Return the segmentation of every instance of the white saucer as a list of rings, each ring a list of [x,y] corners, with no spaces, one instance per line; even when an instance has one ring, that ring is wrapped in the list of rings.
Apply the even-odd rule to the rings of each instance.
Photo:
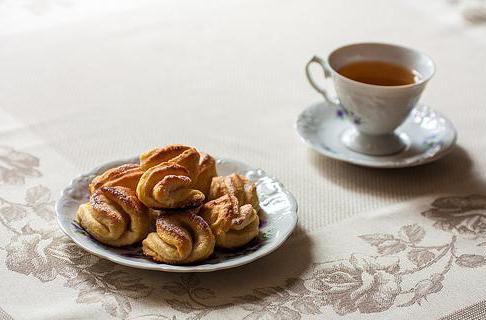
[[[296,125],[297,132],[306,144],[318,152],[331,158],[363,166],[381,168],[395,168],[416,166],[438,160],[447,154],[455,144],[457,134],[453,124],[441,114],[426,106],[422,105],[417,106],[401,126],[395,131],[407,145],[400,153],[386,156],[375,156],[358,153],[347,148],[341,141],[341,136],[345,130],[352,126],[339,109],[324,102],[308,107],[299,115]]]
[[[217,174],[222,175],[228,175],[235,172],[245,175],[256,184],[259,203],[262,210],[259,236],[246,246],[237,250],[225,251],[217,249],[209,259],[200,263],[192,265],[171,265],[160,263],[156,263],[142,254],[140,244],[122,248],[109,247],[93,239],[90,235],[74,222],[76,212],[80,204],[87,202],[89,198],[88,185],[94,177],[109,169],[125,163],[138,163],[138,157],[130,159],[113,161],[96,168],[76,178],[63,191],[61,197],[56,203],[55,207],[58,222],[61,228],[76,244],[95,255],[129,267],[170,272],[208,272],[237,267],[254,261],[272,252],[282,245],[296,227],[297,221],[297,202],[293,196],[276,178],[269,176],[261,169],[254,169],[238,161],[227,159],[217,159]]]

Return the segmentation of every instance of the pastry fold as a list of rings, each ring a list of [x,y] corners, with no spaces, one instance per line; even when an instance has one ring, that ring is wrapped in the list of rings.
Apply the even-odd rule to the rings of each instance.
[[[198,168],[198,174],[195,180],[194,184],[194,188],[204,193],[208,200],[212,179],[217,176],[216,167],[216,162],[214,158],[208,154],[203,153],[199,153],[200,157]]]
[[[141,154],[140,157],[140,168],[144,171],[161,164],[169,162],[178,164],[185,167],[189,172],[192,177],[196,177],[198,174],[200,157],[199,153],[195,148],[182,145],[174,144],[159,148],[155,148]]]
[[[193,182],[191,173],[187,168],[175,163],[167,162],[150,168],[144,172],[137,186],[137,195],[141,202],[150,208],[166,209],[167,208],[183,208],[196,207],[202,204],[205,198],[204,194],[200,191],[193,188],[192,185]]]
[[[232,175],[225,177],[218,177],[214,178],[211,186],[210,197],[218,197],[203,205],[199,213],[209,225],[216,238],[216,246],[224,248],[235,248],[240,247],[248,243],[259,234],[259,218],[257,210],[253,205],[258,205],[258,199],[250,182],[244,177],[237,175]]]
[[[179,212],[177,213],[162,213],[157,220],[156,225],[156,232],[150,233],[142,243],[142,249],[145,255],[150,256],[155,261],[172,264],[186,264],[204,260],[208,258],[213,253],[215,244],[215,239],[207,223],[199,216],[191,212]]]
[[[106,171],[102,174],[94,178],[89,185],[89,190],[91,194],[95,191],[103,186],[113,187],[114,186],[119,186],[126,187],[134,191],[135,191],[138,183],[143,173],[138,164],[125,164],[118,167],[113,168]]]
[[[149,232],[152,219],[147,208],[139,201],[134,191],[128,188],[119,186],[111,187],[104,186],[94,191],[89,202],[80,206],[77,212],[77,222],[91,235],[97,240],[105,244],[117,247],[129,245],[136,243],[144,239]]]
[[[209,200],[213,200],[218,198],[226,194],[233,194],[238,200],[240,206],[247,204],[251,204],[258,214],[260,207],[255,184],[249,181],[247,177],[235,173],[228,176],[223,176],[213,177],[209,193]]]
[[[187,169],[191,178],[193,188],[199,190],[204,193],[206,197],[209,195],[209,191],[211,184],[212,178],[216,176],[216,162],[214,158],[207,154],[199,152],[195,148],[183,145],[175,144],[159,148],[154,148],[140,155],[140,168],[144,171],[161,164],[169,162],[179,164]]]

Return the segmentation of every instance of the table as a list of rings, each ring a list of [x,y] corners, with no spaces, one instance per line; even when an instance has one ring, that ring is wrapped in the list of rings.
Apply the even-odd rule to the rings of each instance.
[[[100,1],[54,0],[21,2],[6,0],[0,4],[0,257],[0,319],[95,318],[164,319],[262,318],[271,319],[298,319],[342,316],[351,319],[407,318],[412,315],[452,319],[479,319],[486,308],[486,297],[479,274],[484,273],[484,230],[486,211],[483,198],[467,198],[472,194],[485,194],[486,144],[484,122],[486,115],[486,26],[464,22],[455,4],[437,0],[426,3],[418,1],[262,1]],[[76,175],[106,161],[130,157],[150,148],[171,143],[189,144],[216,155],[240,160],[273,174],[292,191],[299,203],[299,227],[284,248],[259,262],[236,270],[206,275],[169,275],[128,269],[91,256],[71,243],[57,228],[52,207],[59,191]],[[458,145],[449,156],[433,164],[401,170],[378,170],[353,166],[322,157],[301,143],[293,128],[296,117],[303,108],[321,99],[305,81],[303,66],[313,54],[324,55],[337,46],[358,41],[376,41],[398,43],[423,50],[434,58],[438,70],[421,99],[446,115],[455,123],[459,134]],[[447,211],[462,205],[461,210],[475,210],[476,221],[459,221],[473,229],[475,240],[465,241],[460,226],[426,213],[433,209]],[[405,280],[404,266],[393,259],[402,254],[423,271],[441,254],[451,272],[431,271],[424,279]],[[350,285],[337,296],[323,291],[321,275],[336,277],[336,283]],[[368,274],[374,275],[374,287],[364,287]],[[277,277],[271,274],[272,264],[278,265]],[[221,287],[221,279],[226,279],[233,287]],[[477,250],[453,253],[453,248]]]

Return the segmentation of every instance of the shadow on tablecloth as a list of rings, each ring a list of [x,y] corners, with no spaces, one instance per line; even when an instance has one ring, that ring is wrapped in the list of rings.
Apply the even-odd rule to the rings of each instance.
[[[486,181],[477,178],[479,174],[475,169],[473,161],[465,149],[457,145],[449,155],[435,162],[416,167],[395,169],[384,169],[370,168],[353,165],[325,157],[313,151],[309,155],[310,161],[322,177],[342,187],[358,193],[362,193],[399,200],[421,196],[432,192],[437,193],[448,193],[460,191],[460,185],[469,181],[474,181],[478,190],[486,190]]]

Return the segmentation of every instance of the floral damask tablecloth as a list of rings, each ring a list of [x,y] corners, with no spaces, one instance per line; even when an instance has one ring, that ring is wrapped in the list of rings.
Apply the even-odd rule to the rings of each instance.
[[[39,142],[35,148],[25,147],[22,142],[6,144],[3,140],[0,149],[0,207],[2,296],[0,308],[3,319],[103,318],[138,319],[277,319],[336,318],[357,319],[440,318],[477,302],[486,301],[486,277],[486,194],[476,194],[477,183],[471,181],[457,185],[457,195],[432,195],[377,211],[361,214],[351,219],[322,229],[292,237],[285,246],[269,257],[237,269],[207,274],[169,274],[127,268],[96,257],[79,248],[60,231],[56,224],[53,204],[64,177],[73,168],[60,168],[63,158]],[[56,171],[46,175],[51,166],[57,166]],[[478,315],[485,310],[479,308]]]

